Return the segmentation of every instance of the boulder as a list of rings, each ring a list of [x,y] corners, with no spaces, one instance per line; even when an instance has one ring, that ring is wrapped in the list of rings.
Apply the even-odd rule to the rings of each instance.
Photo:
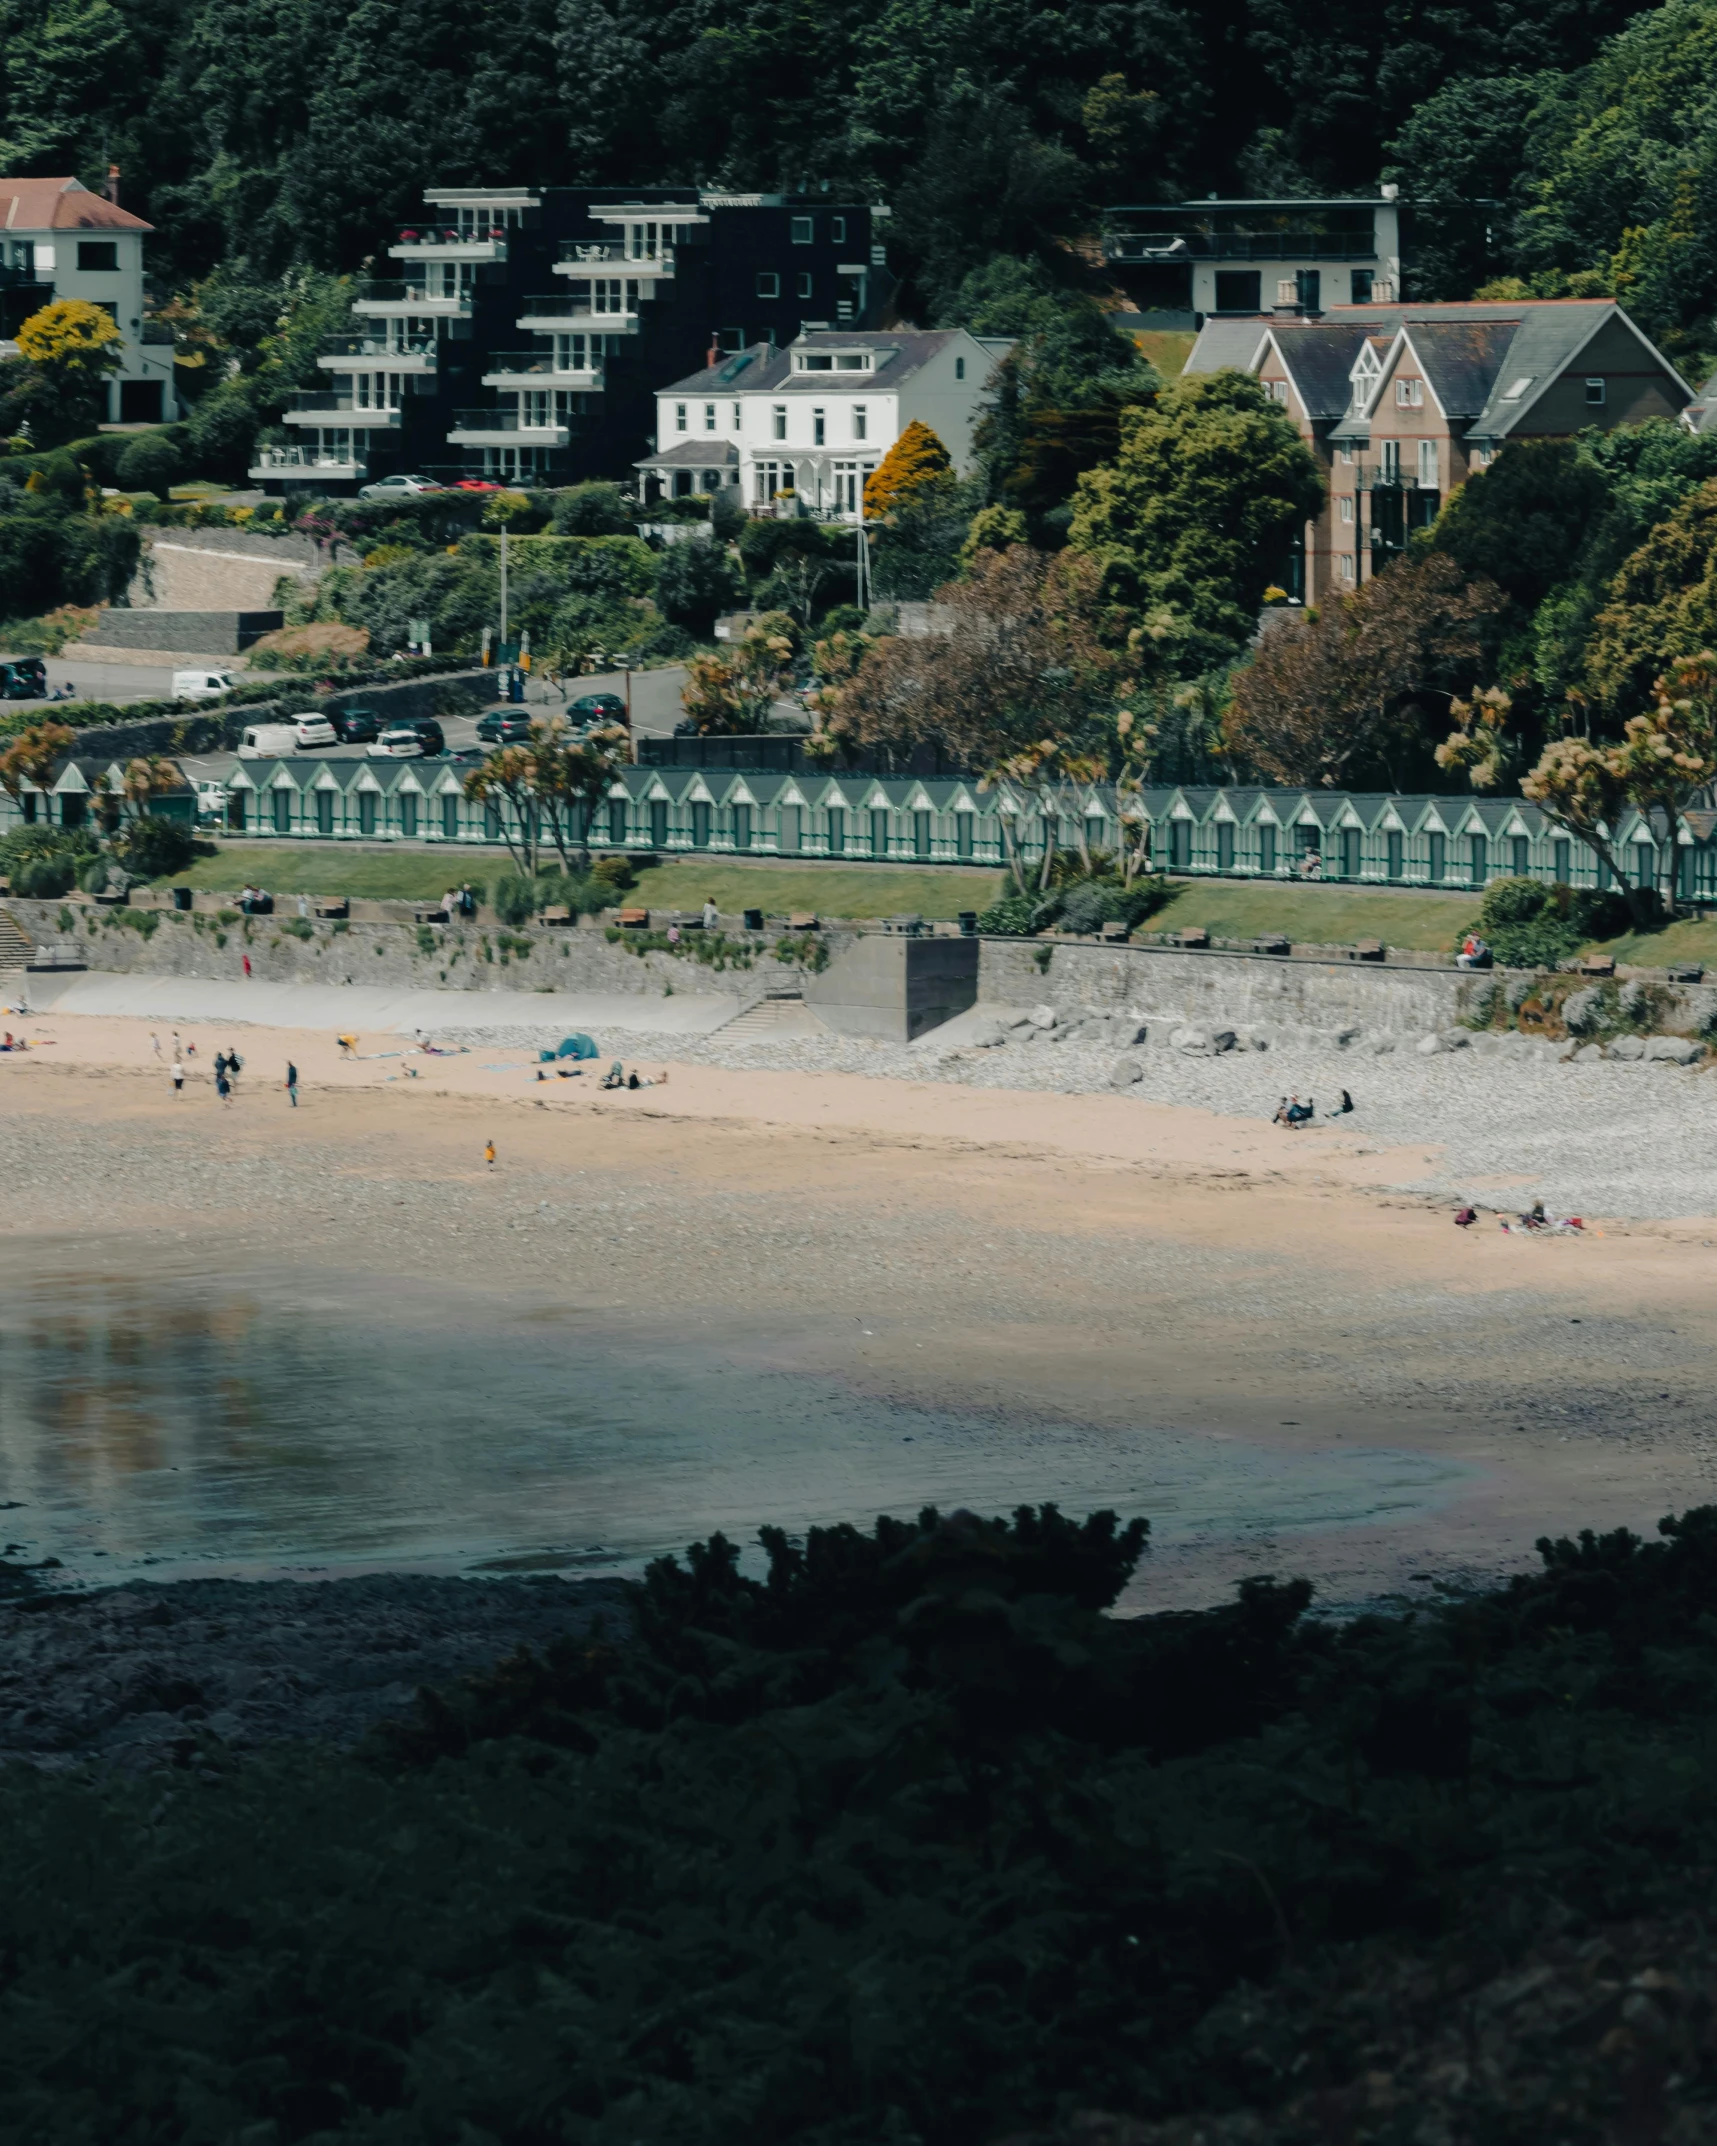
[[[1623,1035],[1613,1040],[1608,1047],[1607,1055],[1610,1059],[1631,1061],[1643,1059],[1648,1053],[1645,1040],[1636,1035]]]
[[[1422,1037],[1416,1047],[1419,1054],[1427,1056],[1439,1054],[1446,1048],[1441,1034],[1431,1033]]]
[[[1219,1028],[1209,1032],[1209,1044],[1214,1055],[1236,1049],[1238,1039],[1236,1031],[1226,1028]]]
[[[1175,1030],[1169,1039],[1171,1047],[1189,1055],[1209,1055],[1211,1048],[1211,1039],[1206,1031],[1192,1027],[1182,1027]]]
[[[1018,1010],[1011,1010],[997,1016],[998,1024],[1007,1031],[1014,1031],[1030,1025],[1031,1017],[1028,1013]]]
[[[1349,1049],[1360,1041],[1363,1032],[1358,1026],[1346,1026],[1336,1030],[1331,1039],[1334,1047],[1339,1050]]]
[[[1646,985],[1638,977],[1624,981],[1618,993],[1618,1005],[1623,1019],[1636,1020],[1650,1009],[1650,1001]]]
[[[1142,1081],[1144,1069],[1137,1059],[1123,1058],[1116,1061],[1110,1072],[1109,1085],[1115,1089],[1123,1089]]]
[[[1647,1040],[1644,1055],[1649,1061],[1680,1065],[1689,1065],[1702,1056],[1702,1046],[1695,1040],[1682,1037],[1659,1035]]]
[[[1471,1047],[1477,1056],[1492,1057],[1501,1055],[1505,1041],[1503,1037],[1488,1031],[1482,1031],[1474,1034],[1471,1039]]]
[[[1603,995],[1599,989],[1588,986],[1570,994],[1564,1002],[1562,1012],[1564,1022],[1571,1034],[1586,1035],[1597,1025],[1603,1005]]]
[[[1451,1028],[1441,1032],[1441,1040],[1445,1049],[1452,1052],[1469,1048],[1473,1039],[1472,1032],[1462,1028]]]
[[[1379,1035],[1370,1040],[1369,1049],[1373,1055],[1383,1055],[1392,1054],[1397,1048],[1396,1039],[1388,1035]]]
[[[1040,1004],[1032,1009],[1027,1017],[1030,1023],[1039,1030],[1052,1030],[1057,1024],[1057,1016],[1053,1008]]]
[[[1605,1055],[1602,1046],[1596,1043],[1587,1043],[1580,1046],[1573,1054],[1574,1062],[1581,1063],[1590,1063],[1601,1062]]]

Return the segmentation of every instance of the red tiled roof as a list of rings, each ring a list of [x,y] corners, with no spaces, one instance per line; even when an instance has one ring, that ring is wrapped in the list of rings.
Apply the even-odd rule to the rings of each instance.
[[[94,229],[149,231],[153,226],[86,188],[76,177],[0,178],[0,230],[19,231]]]

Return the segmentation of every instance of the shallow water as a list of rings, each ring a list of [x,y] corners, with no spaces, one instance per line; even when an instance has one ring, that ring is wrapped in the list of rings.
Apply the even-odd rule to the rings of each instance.
[[[783,1364],[779,1348],[616,1331],[598,1315],[365,1277],[95,1277],[82,1270],[15,1278],[0,1297],[0,1524],[15,1556],[56,1557],[79,1579],[414,1569],[423,1571],[598,1570],[628,1567],[718,1529],[749,1542],[762,1521],[788,1528],[935,1505],[997,1511],[1050,1498],[1074,1514],[1105,1506],[1150,1517],[1159,1545],[1260,1543],[1284,1534],[1411,1522],[1469,1485],[1469,1471],[1425,1453],[1376,1447],[1293,1453],[1139,1424],[1049,1420],[1040,1410],[965,1407],[945,1397],[883,1398],[856,1382]]]

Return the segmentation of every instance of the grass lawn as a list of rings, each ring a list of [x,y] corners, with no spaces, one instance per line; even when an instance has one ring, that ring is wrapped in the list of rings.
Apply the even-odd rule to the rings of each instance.
[[[1346,943],[1366,936],[1403,950],[1441,951],[1450,949],[1462,929],[1477,915],[1477,895],[1345,888],[1341,886],[1255,884],[1216,880],[1177,882],[1177,896],[1147,924],[1146,929],[1178,930],[1191,926],[1206,928],[1215,937],[1243,939],[1275,931],[1299,941]]]
[[[1586,951],[1600,951],[1614,955],[1617,962],[1649,967],[1696,962],[1717,970],[1717,919],[1684,918],[1656,932],[1633,931],[1611,940],[1593,943]]]
[[[1002,873],[990,870],[889,868],[834,864],[685,860],[640,874],[640,894],[654,908],[693,909],[711,895],[726,914],[754,906],[775,914],[814,909],[830,916],[876,917],[912,912],[934,919],[954,919],[964,909],[985,909],[1001,889]],[[513,867],[504,852],[350,848],[331,844],[286,842],[263,845],[228,843],[168,883],[229,892],[250,881],[281,894],[348,895],[374,899],[430,900],[467,878],[489,884]]]

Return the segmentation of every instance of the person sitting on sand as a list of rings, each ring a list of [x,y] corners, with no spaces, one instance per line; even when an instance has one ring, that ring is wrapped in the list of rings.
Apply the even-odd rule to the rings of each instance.
[[[357,1039],[355,1035],[344,1034],[336,1036],[341,1056],[350,1058],[356,1056],[356,1047]]]
[[[1474,1207],[1467,1205],[1459,1209],[1453,1219],[1456,1226],[1463,1229],[1471,1228],[1476,1222],[1478,1216]]]
[[[1547,1217],[1543,1201],[1539,1198],[1530,1209],[1520,1214],[1519,1219],[1521,1226],[1530,1230],[1547,1227]]]
[[[1271,1123],[1278,1125],[1285,1125],[1287,1121],[1288,1098],[1284,1096],[1279,1098],[1277,1110],[1273,1115]]]
[[[599,1085],[604,1089],[619,1089],[625,1086],[624,1068],[621,1061],[613,1061],[609,1072]]]
[[[1333,1119],[1346,1114],[1351,1114],[1355,1107],[1348,1091],[1344,1089],[1340,1092],[1340,1100],[1337,1106],[1328,1112],[1326,1117]]]
[[[1309,1098],[1305,1104],[1301,1104],[1296,1096],[1291,1099],[1285,1122],[1291,1129],[1296,1129],[1315,1117],[1315,1099]]]

